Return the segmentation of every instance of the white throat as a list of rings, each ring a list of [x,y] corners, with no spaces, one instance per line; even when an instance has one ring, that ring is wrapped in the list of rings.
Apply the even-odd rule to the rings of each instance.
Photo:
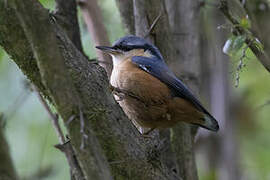
[[[124,55],[110,55],[112,56],[113,66],[116,66],[120,64],[124,59],[124,56],[123,58]]]
[[[142,49],[135,49],[133,50],[119,54],[111,54],[113,62],[113,66],[117,66],[118,65],[124,61],[134,56],[141,56],[150,57],[152,56],[150,52],[149,51],[145,51]]]

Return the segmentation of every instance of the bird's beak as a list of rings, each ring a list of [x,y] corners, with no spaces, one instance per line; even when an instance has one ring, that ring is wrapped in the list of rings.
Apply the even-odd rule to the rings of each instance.
[[[118,54],[122,52],[122,51],[119,50],[114,48],[115,47],[103,46],[96,46],[96,48],[106,53],[111,54]]]

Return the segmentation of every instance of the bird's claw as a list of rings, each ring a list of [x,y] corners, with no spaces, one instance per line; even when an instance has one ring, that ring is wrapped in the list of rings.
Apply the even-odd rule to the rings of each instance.
[[[115,95],[119,98],[115,100],[118,102],[121,101],[125,98],[125,94],[116,92],[113,94]]]

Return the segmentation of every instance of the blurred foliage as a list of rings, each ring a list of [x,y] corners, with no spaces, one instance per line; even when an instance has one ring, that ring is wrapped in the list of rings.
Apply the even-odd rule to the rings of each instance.
[[[43,179],[50,180],[64,180],[69,179],[69,168],[63,154],[53,147],[58,141],[47,114],[44,110],[34,93],[24,86],[25,78],[16,65],[8,57],[1,48],[0,50],[0,111],[7,118],[5,130],[14,162],[19,175],[25,179],[34,179],[37,175],[43,174]],[[242,58],[244,66],[239,71],[239,87],[233,89],[235,101],[241,103],[241,109],[237,110],[239,118],[237,120],[239,128],[237,132],[240,151],[240,162],[243,172],[244,179],[250,180],[257,179],[269,179],[270,175],[270,145],[269,141],[270,133],[270,112],[270,82],[270,75],[255,58],[253,54],[247,48],[246,56]],[[120,22],[120,18],[114,1],[105,0],[98,1],[102,8],[103,12],[104,20],[111,42],[124,35],[124,31]],[[231,80],[234,84],[236,70],[244,48],[245,48],[244,37],[232,37],[228,51],[231,57]],[[94,46],[88,33],[79,10],[79,21],[81,30],[81,34],[84,50],[90,58],[95,58],[95,53]],[[202,171],[203,167],[198,166],[201,179],[209,180],[214,179],[216,173],[211,170],[206,174]],[[43,5],[50,10],[54,9],[54,0],[39,0]],[[241,19],[241,26],[247,28],[251,25],[245,19]],[[204,164],[204,162],[198,164]]]
[[[223,48],[223,52],[228,55],[233,56],[235,56],[243,46],[245,43],[246,37],[244,36],[234,36],[234,35],[230,37],[226,42]]]
[[[246,174],[247,177],[253,177],[248,179],[270,179],[270,145],[269,141],[270,133],[270,116],[269,112],[270,108],[269,103],[267,103],[270,99],[270,84],[267,82],[270,82],[270,75],[254,56],[251,51],[247,51],[247,56],[244,61],[245,67],[241,71],[239,83],[240,83],[239,88],[236,88],[236,92],[240,95],[244,96],[244,102],[250,106],[250,110],[242,113],[248,114],[254,118],[252,120],[255,125],[251,131],[243,131],[249,123],[244,122],[249,118],[239,119],[239,127],[241,131],[246,133],[239,134],[239,140],[242,164],[243,170]],[[233,61],[239,61],[239,56],[233,57]]]
[[[270,179],[270,145],[269,141],[270,131],[270,121],[269,123],[270,116],[269,112],[270,108],[270,83],[270,75],[256,58],[255,56],[247,46],[244,41],[246,37],[238,36],[233,36],[228,39],[224,46],[223,51],[231,57],[231,79],[232,83],[238,80],[234,77],[239,75],[239,83],[238,87],[233,89],[234,97],[242,103],[236,106],[238,114],[236,115],[238,123],[238,133],[237,131],[239,145],[240,159],[240,165],[244,174],[243,175],[244,179]],[[262,49],[261,43],[258,41],[258,45]],[[239,108],[245,108],[242,110]]]
[[[240,26],[244,28],[244,29],[248,29],[251,28],[251,23],[249,19],[250,18],[244,17],[242,18],[241,18],[240,22]]]

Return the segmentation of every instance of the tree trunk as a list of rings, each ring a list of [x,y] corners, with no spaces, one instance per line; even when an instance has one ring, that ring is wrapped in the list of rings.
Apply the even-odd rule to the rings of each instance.
[[[211,33],[214,37],[211,42],[216,46],[213,52],[214,56],[213,56],[215,64],[212,69],[211,76],[211,84],[210,88],[211,100],[211,108],[215,117],[219,120],[221,127],[219,136],[216,136],[217,139],[216,142],[219,142],[219,157],[217,166],[218,170],[217,175],[219,180],[236,180],[240,179],[240,170],[238,158],[238,152],[236,132],[236,120],[233,115],[233,109],[231,109],[232,105],[231,84],[229,81],[229,57],[222,52],[222,48],[225,42],[227,37],[225,32],[217,28],[219,25],[225,23],[223,18],[215,9],[211,13],[211,17],[216,17],[213,19]]]
[[[199,17],[200,10],[199,1],[191,1],[167,0],[166,3],[169,20],[173,37],[173,40],[175,55],[172,61],[169,61],[170,66],[178,76],[180,76],[185,83],[191,88],[194,93],[198,95],[199,87],[199,79],[198,79],[200,72],[199,73],[200,61],[200,49],[199,42],[200,38]],[[183,179],[198,179],[194,153],[194,134],[193,127],[185,124],[181,124],[173,129],[173,136],[172,143],[174,147],[174,151],[176,152],[177,161],[180,168],[180,174],[182,174]]]
[[[146,35],[151,25],[161,11],[162,15],[156,26],[148,39],[154,43],[160,50],[166,61],[176,74],[184,80],[195,93],[198,93],[198,76],[199,72],[198,69],[200,65],[199,48],[199,4],[197,1],[193,1],[185,2],[187,1],[165,0],[153,1],[133,0],[133,7],[127,7],[134,10],[134,22],[132,21],[125,20],[125,22],[134,23],[136,35],[143,37]],[[171,131],[171,146],[174,153],[170,152],[171,156],[176,157],[177,165],[173,166],[176,172],[184,179],[190,179],[194,180],[198,179],[193,149],[193,143],[194,139],[192,133],[192,128],[188,125],[181,123]],[[124,7],[119,5],[119,8]],[[122,2],[119,0],[118,4]]]
[[[97,46],[102,46],[100,45],[106,46],[110,46],[109,38],[108,37],[107,32],[103,23],[103,18],[100,7],[99,6],[97,1],[95,0],[79,0],[78,3],[82,11],[82,14],[84,18],[84,21],[86,24],[91,37],[96,47]],[[96,50],[96,53],[99,59],[99,63],[106,71],[108,77],[112,76],[111,75],[112,69],[112,61],[110,56],[106,54],[105,54],[99,50]]]

